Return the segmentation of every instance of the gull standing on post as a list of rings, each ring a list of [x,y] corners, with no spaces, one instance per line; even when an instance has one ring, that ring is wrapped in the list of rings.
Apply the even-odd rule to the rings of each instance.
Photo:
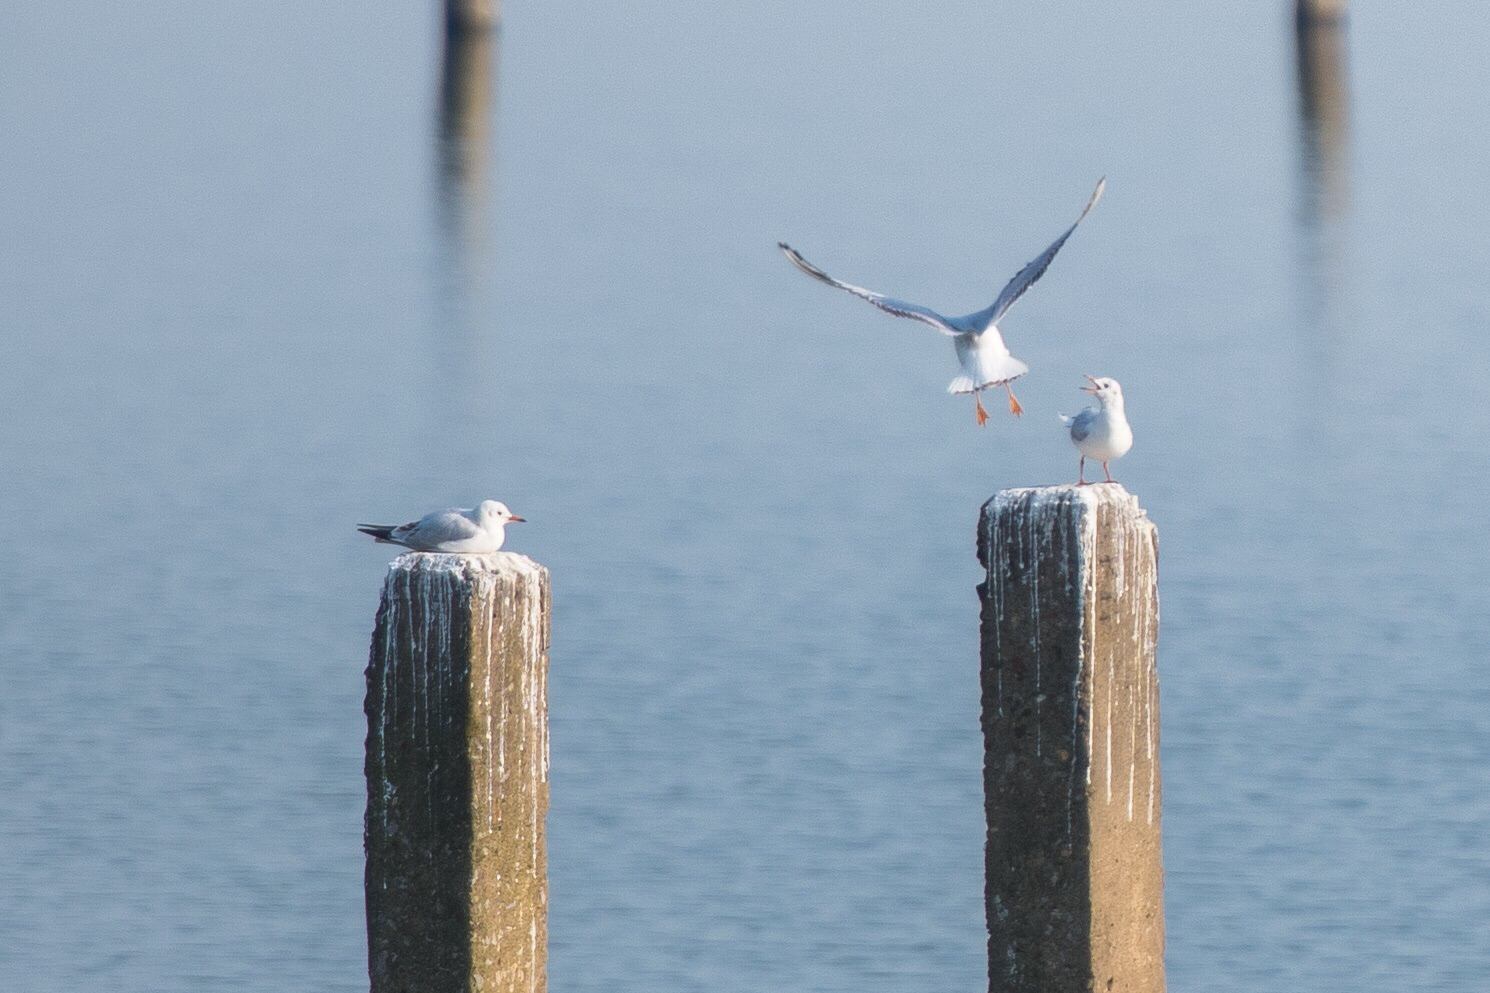
[[[1125,415],[1123,394],[1119,382],[1109,377],[1095,378],[1088,375],[1090,386],[1080,387],[1083,391],[1093,394],[1099,404],[1098,408],[1087,407],[1075,416],[1059,415],[1069,429],[1071,440],[1080,453],[1078,486],[1087,484],[1084,478],[1084,462],[1088,457],[1101,462],[1107,482],[1114,482],[1108,469],[1108,462],[1119,458],[1129,451],[1133,442],[1133,434]]]
[[[429,513],[417,521],[396,526],[358,525],[357,530],[373,537],[380,543],[393,543],[421,552],[484,554],[498,551],[505,541],[505,525],[510,522],[524,522],[524,518],[514,515],[505,504],[495,500],[485,500],[472,510],[455,508]]]
[[[1011,355],[996,324],[1019,297],[1042,276],[1059,250],[1102,195],[1105,185],[1104,178],[1099,180],[1088,202],[1075,223],[1041,254],[1018,272],[988,308],[962,317],[947,317],[922,306],[889,298],[880,293],[838,281],[812,265],[786,243],[777,243],[789,260],[806,274],[864,299],[890,314],[923,322],[952,337],[958,359],[964,373],[949,384],[948,393],[974,395],[977,423],[983,425],[989,419],[978,395],[984,388],[1002,386],[1008,391],[1010,412],[1018,417],[1023,411],[1012,391],[1011,382],[1028,371],[1028,365]]]

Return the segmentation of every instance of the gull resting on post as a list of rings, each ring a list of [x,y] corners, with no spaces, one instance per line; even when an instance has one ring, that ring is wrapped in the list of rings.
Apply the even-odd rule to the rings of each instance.
[[[396,526],[358,525],[357,530],[373,537],[379,542],[397,544],[419,552],[483,554],[499,551],[505,541],[505,525],[510,522],[524,522],[524,518],[514,515],[505,504],[495,500],[485,500],[473,509],[453,508],[430,513],[415,521]]]
[[[1084,462],[1089,458],[1101,462],[1107,482],[1113,482],[1107,463],[1126,454],[1132,446],[1133,434],[1125,415],[1123,394],[1119,382],[1109,377],[1095,378],[1087,375],[1090,385],[1080,388],[1096,397],[1098,408],[1087,407],[1075,416],[1059,415],[1068,428],[1072,442],[1080,453],[1078,485],[1088,485],[1084,479]]]

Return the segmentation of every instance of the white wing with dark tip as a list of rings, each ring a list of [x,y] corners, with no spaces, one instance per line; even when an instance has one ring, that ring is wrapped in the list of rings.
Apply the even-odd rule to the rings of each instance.
[[[946,335],[954,335],[973,329],[956,325],[961,322],[946,317],[928,308],[887,297],[877,292],[836,280],[804,259],[800,254],[785,243],[777,244],[791,262],[803,272],[829,285],[846,291],[866,300],[882,310],[895,316],[913,319],[929,325]]]

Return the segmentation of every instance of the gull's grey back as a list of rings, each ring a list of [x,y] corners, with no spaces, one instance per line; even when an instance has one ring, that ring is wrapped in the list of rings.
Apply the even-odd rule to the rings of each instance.
[[[482,530],[470,517],[470,510],[453,508],[432,513],[421,519],[408,536],[422,546],[431,546],[448,541],[456,541],[474,537]]]
[[[1087,407],[1077,414],[1067,419],[1072,440],[1078,442],[1084,440],[1089,436],[1093,424],[1099,413],[1097,409]]]

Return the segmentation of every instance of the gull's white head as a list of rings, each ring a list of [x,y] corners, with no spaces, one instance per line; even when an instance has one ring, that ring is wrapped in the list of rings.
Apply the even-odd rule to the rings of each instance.
[[[504,503],[494,500],[484,500],[478,507],[480,522],[483,527],[502,526],[509,522],[524,522],[525,519],[512,513]]]
[[[1110,403],[1121,403],[1123,398],[1120,384],[1116,380],[1109,377],[1098,378],[1087,375],[1086,377],[1091,385],[1082,387],[1082,390],[1092,394],[1105,406]]]

